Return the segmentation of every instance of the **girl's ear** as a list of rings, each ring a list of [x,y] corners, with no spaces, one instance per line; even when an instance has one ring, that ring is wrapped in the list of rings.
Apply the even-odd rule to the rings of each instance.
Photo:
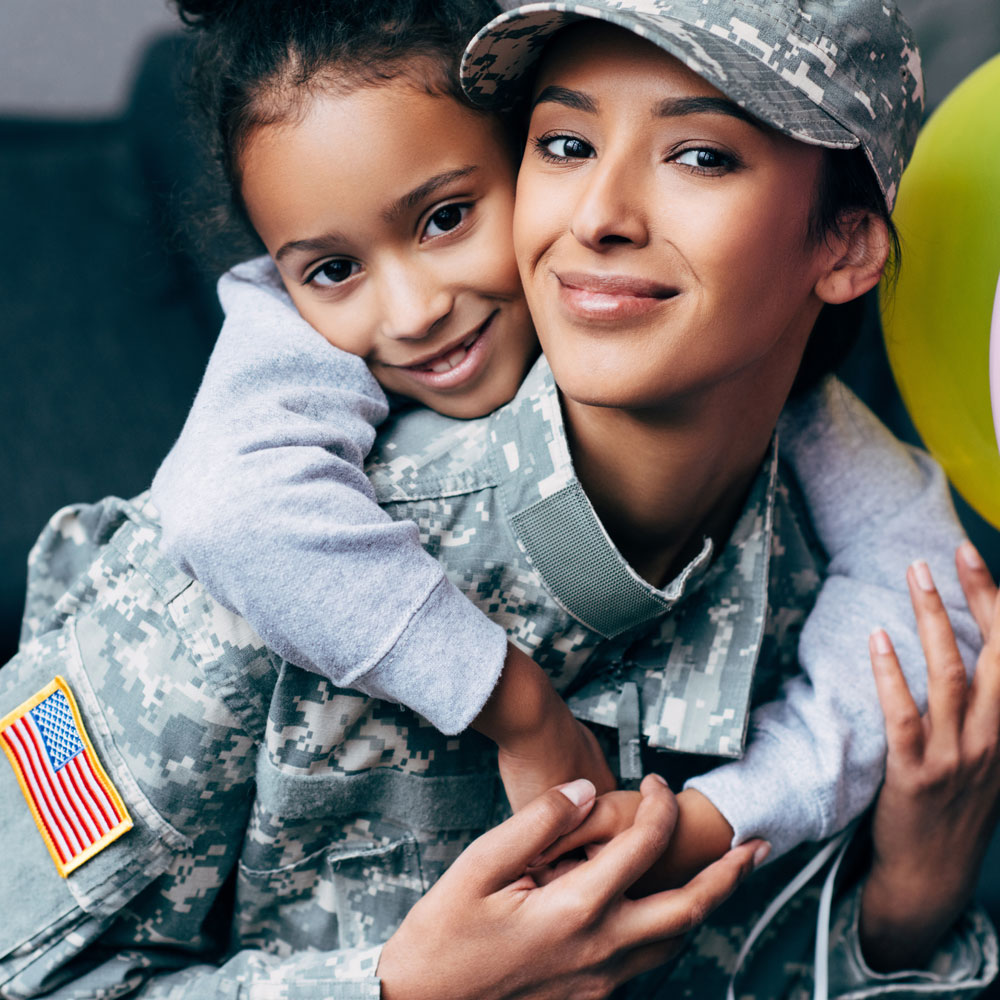
[[[890,241],[888,229],[884,220],[869,212],[859,210],[845,215],[840,220],[839,231],[826,234],[823,239],[830,253],[828,269],[818,279],[814,291],[821,301],[830,304],[842,304],[859,297],[876,285],[885,267],[889,255]]]

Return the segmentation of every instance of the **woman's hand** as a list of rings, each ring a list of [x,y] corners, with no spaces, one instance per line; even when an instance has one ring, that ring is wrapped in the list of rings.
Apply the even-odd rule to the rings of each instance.
[[[879,629],[871,635],[870,650],[878,693],[886,723],[888,746],[886,779],[876,805],[873,823],[873,865],[862,894],[861,939],[866,961],[878,971],[921,967],[971,899],[981,863],[996,823],[1000,801],[1000,598],[984,563],[970,543],[962,545],[956,559],[961,587],[986,642],[969,685],[945,609],[925,563],[917,563],[908,570],[908,582],[928,670],[928,711],[921,715],[910,693],[887,635]]]
[[[504,823],[477,839],[413,909],[384,948],[378,970],[384,1000],[500,1000],[511,997],[556,1000],[581,996],[604,997],[621,983],[668,960],[680,949],[684,935],[704,920],[750,871],[757,841],[741,845],[680,888],[638,900],[626,898],[625,891],[667,847],[677,814],[673,797],[663,780],[651,775],[644,780],[634,823],[607,844],[599,855],[574,866],[546,885],[539,885],[526,870],[551,843],[580,824],[594,806],[594,787],[585,779],[544,793]]]

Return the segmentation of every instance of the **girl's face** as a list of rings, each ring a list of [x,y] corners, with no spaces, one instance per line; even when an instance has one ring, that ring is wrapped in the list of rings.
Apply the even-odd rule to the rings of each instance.
[[[751,388],[765,369],[787,371],[790,384],[821,303],[813,288],[831,261],[831,249],[808,238],[808,222],[817,191],[822,152],[765,128],[673,57],[629,32],[591,23],[567,29],[557,36],[543,60],[536,85],[527,146],[518,181],[514,232],[519,266],[542,346],[563,394],[579,403],[635,409],[663,407],[738,377]]]
[[[333,345],[363,358],[385,389],[411,397],[447,415],[466,418],[483,415],[512,398],[538,349],[514,259],[511,228],[515,168],[497,120],[474,113],[449,97],[429,95],[404,78],[346,93],[317,93],[299,115],[277,125],[260,127],[253,133],[241,159],[242,194],[252,222],[278,268],[299,313]]]

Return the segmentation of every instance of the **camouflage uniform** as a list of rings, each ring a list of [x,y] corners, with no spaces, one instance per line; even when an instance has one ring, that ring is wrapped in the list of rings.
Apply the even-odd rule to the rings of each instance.
[[[131,812],[135,827],[63,880],[57,875],[8,768],[0,768],[5,919],[0,924],[0,996],[297,998],[378,997],[377,948],[468,842],[506,812],[490,745],[474,733],[445,737],[409,710],[344,689],[282,661],[245,624],[162,557],[154,509],[142,498],[65,509],[54,517],[32,554],[23,648],[0,672],[0,716],[23,702],[59,673],[74,693],[99,756]],[[703,753],[735,754],[743,741],[749,698],[766,699],[795,664],[795,637],[821,579],[823,564],[794,490],[771,449],[728,543],[711,565],[709,544],[668,588],[656,592],[627,569],[604,536],[571,471],[555,386],[541,362],[512,404],[488,418],[463,424],[420,410],[399,418],[374,455],[370,475],[380,500],[394,516],[413,518],[454,581],[544,665],[575,708],[613,748],[617,721],[625,724],[621,760],[634,765],[636,705],[641,705],[645,763],[677,777],[707,764]],[[749,924],[808,855],[807,846],[759,872],[700,930],[682,959],[633,987],[632,995],[722,997]],[[798,894],[760,938],[736,983],[739,997],[805,997],[810,983],[810,941],[817,900],[813,886]],[[996,971],[996,941],[986,919],[973,912],[940,952],[934,972],[901,978],[923,997],[973,992]],[[848,890],[832,916],[830,956],[834,995],[875,996],[884,986],[858,963],[854,896]],[[550,520],[558,510],[563,537],[552,545]],[[620,698],[630,682],[640,698]]]

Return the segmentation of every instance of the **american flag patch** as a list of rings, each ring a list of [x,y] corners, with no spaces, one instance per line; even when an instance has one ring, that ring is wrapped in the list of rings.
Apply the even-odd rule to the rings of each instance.
[[[51,683],[0,721],[0,742],[12,765],[34,819],[60,874],[64,877],[102,850],[133,826],[132,821],[119,794],[104,771],[83,726],[82,719],[69,687],[61,677],[56,677]]]

